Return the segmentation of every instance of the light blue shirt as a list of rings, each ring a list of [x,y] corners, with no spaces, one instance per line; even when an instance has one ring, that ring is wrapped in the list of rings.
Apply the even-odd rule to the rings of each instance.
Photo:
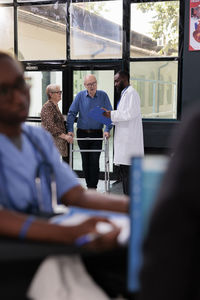
[[[95,95],[93,99],[90,97],[87,90],[86,90],[79,92],[70,106],[67,118],[67,127],[69,132],[73,132],[73,125],[76,117],[79,112],[79,114],[77,124],[77,128],[84,129],[102,129],[104,125],[104,124],[98,122],[93,119],[88,117],[88,112],[95,107],[103,107],[107,109],[108,110],[112,110],[112,107],[109,99],[107,94],[103,91],[99,90],[97,90]],[[110,126],[106,126],[104,131],[108,132],[111,130],[112,126],[111,124]]]
[[[32,213],[37,213],[39,209],[38,198],[35,182],[36,172],[38,168],[44,161],[40,151],[32,144],[34,143],[39,146],[46,160],[50,163],[56,178],[58,203],[60,203],[61,196],[79,183],[77,176],[75,174],[67,164],[60,161],[60,156],[57,149],[54,145],[51,135],[43,129],[44,128],[28,126],[24,124],[22,129],[27,132],[28,136],[22,132],[22,148],[20,151],[7,136],[0,134],[0,205],[8,209]],[[51,191],[49,187],[49,168],[47,168],[47,173],[44,177],[44,171],[45,167],[40,167],[41,172],[42,190],[42,209],[39,211],[52,212]]]

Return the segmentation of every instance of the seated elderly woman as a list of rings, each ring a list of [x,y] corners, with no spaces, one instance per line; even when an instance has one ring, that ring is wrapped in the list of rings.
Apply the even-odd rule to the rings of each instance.
[[[56,145],[64,161],[68,162],[68,147],[67,143],[72,143],[73,139],[70,135],[66,134],[66,130],[64,122],[64,118],[58,107],[58,103],[61,99],[62,90],[61,92],[60,87],[61,86],[54,84],[49,84],[46,89],[46,93],[48,97],[48,101],[43,105],[41,112],[41,117],[42,125],[46,130],[50,132],[53,137],[55,145]]]

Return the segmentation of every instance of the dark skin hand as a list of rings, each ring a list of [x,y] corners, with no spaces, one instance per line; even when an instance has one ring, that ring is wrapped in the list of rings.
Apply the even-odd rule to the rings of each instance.
[[[121,229],[118,227],[113,223],[107,219],[105,218],[94,217],[89,219],[84,222],[84,228],[87,234],[87,232],[93,233],[97,235],[95,239],[92,241],[88,243],[81,247],[83,248],[98,252],[112,249],[118,246],[117,238],[119,234]],[[103,234],[98,233],[96,229],[96,225],[98,221],[102,221],[111,224],[113,228],[110,232]],[[79,226],[83,226],[82,224]]]
[[[47,220],[36,218],[35,219],[29,228],[26,234],[26,239],[44,242],[60,243],[65,244],[76,244],[76,240],[81,237],[88,234],[94,234],[96,238],[92,241],[87,243],[83,247],[97,252],[111,249],[117,246],[117,238],[121,230],[114,224],[104,217],[91,217],[77,225],[69,226],[63,226],[49,223]],[[3,209],[0,209],[0,236],[19,237],[19,233],[24,223],[27,219],[28,215],[24,214]],[[112,229],[109,233],[103,234],[98,232],[96,226],[100,222],[104,222],[108,223],[112,225]]]
[[[108,110],[103,107],[101,108],[104,110],[103,115],[107,118],[111,118],[111,111]]]

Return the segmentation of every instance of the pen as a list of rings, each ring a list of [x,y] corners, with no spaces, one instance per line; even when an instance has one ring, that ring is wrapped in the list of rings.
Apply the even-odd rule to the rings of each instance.
[[[93,241],[94,240],[98,237],[101,236],[97,233],[90,233],[83,235],[79,237],[75,240],[75,245],[79,246],[79,247],[84,245],[88,243]]]

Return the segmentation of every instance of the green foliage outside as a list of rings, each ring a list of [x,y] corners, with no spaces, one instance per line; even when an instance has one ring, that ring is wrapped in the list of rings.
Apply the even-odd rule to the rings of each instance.
[[[84,9],[88,10],[91,13],[93,13],[97,15],[101,15],[104,13],[102,12],[106,12],[110,11],[106,8],[104,0],[103,2],[87,2],[79,3],[78,6],[83,8]]]
[[[137,9],[142,11],[143,13],[147,13],[150,11],[154,12],[152,24],[152,30],[151,32],[152,38],[157,39],[155,40],[162,38],[164,47],[160,50],[160,54],[169,55],[177,54],[178,46],[178,39],[179,17],[179,1],[168,1],[164,2],[155,2],[143,3],[137,4]]]

